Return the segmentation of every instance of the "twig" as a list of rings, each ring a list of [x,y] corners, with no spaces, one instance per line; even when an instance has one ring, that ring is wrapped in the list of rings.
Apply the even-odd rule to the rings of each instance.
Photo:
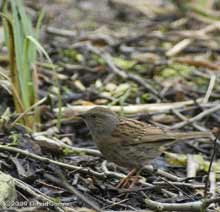
[[[214,159],[216,153],[217,141],[220,135],[220,130],[218,130],[218,132],[215,138],[213,146],[213,151],[210,162],[208,171],[207,176],[206,182],[205,185],[205,191],[204,196],[206,197],[207,195],[209,183],[209,177],[211,170]]]
[[[100,156],[102,155],[99,151],[94,149],[84,148],[74,147],[66,144],[59,140],[54,140],[56,139],[49,138],[43,135],[43,133],[39,132],[37,133],[33,133],[31,136],[35,142],[39,144],[42,148],[48,149],[54,151],[63,151],[66,149],[74,153],[74,152],[79,154],[82,153],[95,156]]]
[[[130,79],[136,82],[142,86],[150,92],[161,99],[162,98],[156,90],[144,80],[139,76],[134,74],[128,73],[125,72],[116,67],[116,65],[114,64],[112,59],[110,55],[106,53],[102,55],[100,55],[107,63],[114,73],[125,79]]]
[[[134,74],[128,73],[118,68],[114,63],[111,56],[107,53],[106,52],[102,52],[93,46],[91,44],[87,43],[87,47],[88,49],[96,54],[97,54],[104,59],[113,72],[117,75],[123,78],[124,79],[128,79],[132,80],[136,82],[142,86],[154,95],[159,98],[162,99],[162,98],[159,93],[155,89],[139,76]]]
[[[81,173],[87,174],[91,174],[99,178],[112,177],[118,178],[120,179],[124,176],[117,173],[113,172],[97,172],[91,169],[77,166],[71,165],[57,161],[44,157],[40,156],[30,152],[13,147],[9,147],[4,145],[0,145],[0,150],[12,152],[19,153],[38,160],[41,161],[49,163],[71,170],[77,171]],[[163,191],[168,195],[173,197],[175,195],[172,193],[167,191]],[[166,173],[166,176],[173,176],[172,180],[173,179],[178,179],[178,178],[170,174]],[[150,185],[143,182],[141,182],[142,185]],[[163,171],[159,170],[159,173],[163,173]],[[182,180],[181,178],[178,180]],[[153,169],[154,168],[150,169],[153,170]]]
[[[34,104],[18,116],[10,125],[10,127],[12,127],[21,119],[29,112],[35,108],[40,105],[44,102],[46,101],[47,97],[45,97],[43,98]]]
[[[203,211],[211,204],[213,203],[220,202],[220,197],[213,199],[206,199],[198,201],[185,203],[163,203],[155,201],[153,201],[149,199],[145,199],[146,206],[154,210],[162,212],[160,211],[191,211],[189,212],[197,211],[195,212]]]
[[[210,36],[207,35],[207,33],[210,33],[214,31],[214,30],[218,30],[220,29],[220,25],[219,22],[216,22],[204,27],[204,28],[197,30],[188,30],[180,31],[180,30],[169,33],[169,35],[173,34],[176,35],[184,37],[182,38],[186,38],[205,40],[210,39]]]
[[[180,41],[180,42],[175,45],[170,49],[167,51],[166,56],[171,57],[177,55],[179,53],[193,42],[193,39],[189,38],[186,38]]]
[[[118,106],[113,106],[109,107],[112,110],[116,112],[123,112],[126,114],[132,114],[148,112],[161,112],[168,111],[172,109],[175,109],[191,105],[195,104],[194,103],[194,101],[190,100],[188,101],[179,102],[169,103],[160,103],[144,104],[138,105]],[[98,105],[87,106],[89,105],[75,105],[77,106],[73,106],[63,107],[62,110],[65,113],[72,113],[73,115],[77,113],[81,113],[85,112],[90,109]],[[198,99],[195,101],[200,102],[202,101],[202,99]],[[57,107],[54,111],[56,114],[58,111]],[[103,105],[102,107],[107,107]]]
[[[172,181],[180,182],[185,180],[185,178],[181,178],[171,174],[160,169],[154,170],[154,167],[151,165],[146,165],[148,166],[144,166],[144,170],[146,170],[155,174],[166,178]]]
[[[125,178],[126,176],[126,175],[116,172],[109,171],[107,167],[107,162],[108,161],[104,160],[101,166],[102,168],[102,169],[106,175],[115,177],[116,176],[119,178]]]
[[[178,129],[188,124],[190,124],[194,122],[198,121],[214,112],[218,111],[219,109],[220,111],[220,104],[216,106],[206,110],[200,113],[192,118],[176,124],[169,128],[172,129]]]
[[[63,187],[75,195],[84,202],[90,206],[97,211],[101,212],[101,210],[97,204],[89,199],[83,194],[75,188],[69,184],[66,178],[62,173],[61,169],[60,169],[57,167],[53,167],[53,171],[59,176],[57,177],[55,177],[49,174],[45,173],[44,176],[45,177],[51,181],[54,182],[59,185]]]
[[[27,207],[19,209],[18,208],[2,209],[1,208],[1,212],[48,212],[48,207],[41,206],[39,207]],[[88,208],[82,207],[84,208],[74,207],[76,208],[70,207],[64,207],[65,211],[66,212],[94,212],[96,211]],[[102,212],[134,212],[134,210],[125,210],[121,211],[113,210],[102,210]],[[146,209],[144,210],[135,210],[135,212],[153,212],[152,210]]]
[[[171,109],[172,112],[180,119],[184,121],[187,121],[188,120],[185,116],[175,109]],[[192,126],[196,129],[202,131],[207,131],[209,130],[201,126],[196,123],[192,123]]]
[[[0,150],[12,152],[19,153],[26,156],[45,162],[57,165],[58,166],[68,169],[78,171],[82,173],[91,174],[97,177],[104,178],[106,177],[105,173],[100,173],[95,171],[88,168],[79,167],[79,166],[70,165],[66,163],[64,163],[57,161],[44,157],[37,155],[33,153],[27,152],[29,151],[19,149],[14,147],[4,146],[6,145],[0,145]]]
[[[186,187],[192,189],[204,189],[205,187],[205,185],[203,184],[199,184],[191,183],[193,184],[189,183],[179,182],[172,182],[174,181],[170,182],[171,183],[174,185],[181,187]],[[162,182],[163,181],[159,182],[155,182],[153,183],[154,185],[165,186],[169,186],[166,182]]]
[[[19,208],[15,208],[1,209],[1,212],[47,212],[48,210],[48,206],[37,206],[35,207],[29,207]],[[55,207],[53,211],[55,212],[59,210],[55,210]],[[63,209],[62,212],[64,211]],[[72,211],[75,212],[77,211]]]
[[[187,57],[177,57],[172,60],[174,62],[176,62],[181,63],[189,65],[192,65],[198,67],[202,67],[207,68],[213,70],[219,70],[220,68],[219,69],[219,64],[218,64],[204,60],[198,59],[194,59]]]
[[[180,188],[177,186],[173,184],[171,183],[173,182],[170,182],[165,179],[161,177],[158,177],[165,182],[166,183],[168,183],[166,184],[173,188],[177,191],[178,191],[178,194],[180,192],[191,200],[194,200],[194,198],[189,195],[181,188]]]
[[[194,40],[203,39],[209,39],[208,35],[206,34],[212,32],[212,31],[220,28],[219,23],[215,23],[207,26],[206,27],[196,31],[190,31],[176,32],[180,35],[181,32],[182,34],[185,38],[178,43],[170,49],[167,51],[166,55],[169,57],[177,55],[179,53],[192,43]]]
[[[199,166],[198,162],[194,159],[193,155],[189,155],[191,154],[187,155],[187,178],[194,178],[196,175],[197,171],[199,167]]]
[[[41,201],[43,202],[47,202],[54,206],[55,206],[58,211],[64,211],[61,208],[63,207],[57,203],[56,202],[52,200],[53,199],[44,194],[39,191],[28,184],[27,184],[24,182],[18,179],[11,176],[12,177],[14,181],[16,186],[28,193],[32,196],[36,198],[36,199]],[[36,204],[38,203],[37,201]],[[2,171],[1,173],[3,173]]]
[[[209,193],[213,196],[211,197],[215,197],[216,193],[216,176],[215,172],[210,172],[209,176],[210,186]]]
[[[59,36],[71,38],[75,38],[77,34],[77,33],[76,31],[72,31],[64,29],[57,28],[49,26],[46,30],[47,30],[47,33]]]
[[[203,100],[203,103],[208,103],[209,98],[212,93],[212,91],[214,87],[216,79],[216,75],[212,74],[211,73],[209,85],[205,96]]]
[[[122,178],[126,177],[126,175],[120,173],[114,172],[109,171],[107,167],[107,161],[103,161],[102,166],[102,168],[105,174],[109,176],[113,175],[111,176],[115,177]],[[142,180],[139,180],[139,183],[143,186],[147,186],[149,188],[155,188],[155,186]],[[176,197],[176,194],[173,193],[162,188],[161,191],[162,192],[167,195],[172,197]],[[134,190],[130,189],[128,190],[130,191],[122,191],[122,193],[124,192],[128,192],[135,191],[135,188]]]

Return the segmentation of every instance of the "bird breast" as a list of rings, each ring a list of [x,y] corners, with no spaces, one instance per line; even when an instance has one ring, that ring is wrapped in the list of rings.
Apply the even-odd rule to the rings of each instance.
[[[135,150],[133,146],[129,145],[123,145],[123,142],[120,141],[118,137],[113,139],[108,137],[106,138],[100,138],[96,139],[95,139],[97,147],[101,152],[105,158],[109,161],[113,162],[118,165],[124,167],[126,167],[130,169],[136,168],[140,168],[144,165],[148,164],[150,162],[157,156],[158,156],[158,150],[156,151],[149,146],[147,147],[145,144],[144,149],[142,145],[135,146]]]

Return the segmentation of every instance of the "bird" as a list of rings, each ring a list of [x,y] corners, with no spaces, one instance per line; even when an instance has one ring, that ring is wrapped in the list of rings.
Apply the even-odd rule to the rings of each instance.
[[[185,139],[189,139],[206,137],[210,138],[211,134],[208,132],[176,132],[168,130],[163,129],[134,119],[124,118],[126,117],[120,117],[114,112],[108,108],[102,107],[95,107],[82,114],[80,114],[80,118],[82,118],[86,124],[98,148],[103,155],[108,161],[113,162],[118,165],[130,169],[140,169],[146,165],[150,164],[154,159],[161,155],[161,153],[165,150],[167,146],[179,140]]]

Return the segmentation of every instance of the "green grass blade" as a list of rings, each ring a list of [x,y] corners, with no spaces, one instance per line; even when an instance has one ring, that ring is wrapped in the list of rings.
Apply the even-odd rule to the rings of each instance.
[[[56,71],[53,67],[55,82],[55,83],[58,89],[58,105],[59,109],[58,114],[58,119],[57,126],[59,130],[61,125],[62,112],[61,107],[62,109],[62,99],[61,95],[60,88],[57,77]],[[39,42],[34,38],[30,36],[27,37],[27,38],[36,45],[38,51],[44,55],[47,59],[52,66],[53,64],[53,63],[49,56],[45,50]]]

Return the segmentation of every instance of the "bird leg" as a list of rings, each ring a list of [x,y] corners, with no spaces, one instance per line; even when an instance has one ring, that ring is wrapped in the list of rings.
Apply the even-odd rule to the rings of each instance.
[[[137,173],[139,173],[137,169],[132,169],[128,174],[126,177],[122,178],[118,184],[117,184],[116,188],[124,188],[128,186],[130,188],[134,186],[138,179],[138,177]],[[131,181],[133,182],[129,185],[129,180],[131,179],[133,178],[135,179]]]

